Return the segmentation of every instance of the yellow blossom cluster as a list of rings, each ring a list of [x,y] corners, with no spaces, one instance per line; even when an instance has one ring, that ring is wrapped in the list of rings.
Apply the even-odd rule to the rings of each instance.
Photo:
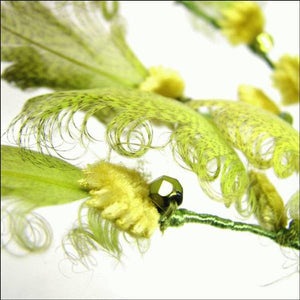
[[[176,71],[169,69],[164,68],[161,66],[153,67],[149,68],[149,76],[145,80],[139,87],[139,89],[144,91],[156,93],[166,97],[175,98],[181,97],[183,95],[184,87],[185,87],[184,82],[180,76]]]
[[[237,1],[232,3],[232,5],[225,6],[221,11],[222,16],[218,23],[220,25],[222,33],[227,37],[231,44],[236,45],[241,43],[252,44],[257,36],[263,31],[265,20],[264,22],[264,17],[260,7],[257,3],[250,1]]]
[[[299,102],[299,56],[294,56],[294,57],[287,55],[283,55],[275,65],[275,70],[272,76],[274,86],[279,90],[282,96],[282,104],[287,105]]]
[[[103,218],[109,220],[119,228],[134,237],[141,238],[149,238],[158,226],[160,216],[156,208],[149,197],[149,185],[144,179],[141,174],[134,170],[118,165],[109,163],[101,160],[100,162],[89,166],[84,171],[85,178],[80,180],[80,184],[85,188],[89,189],[92,196],[87,202],[87,206],[99,209]]]

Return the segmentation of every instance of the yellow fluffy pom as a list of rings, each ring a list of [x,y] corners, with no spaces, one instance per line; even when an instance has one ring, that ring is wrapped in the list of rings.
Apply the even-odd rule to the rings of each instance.
[[[272,76],[274,86],[281,92],[282,98],[282,104],[287,105],[299,102],[299,56],[292,57],[288,55],[283,55],[280,59],[275,65],[275,70]]]
[[[261,89],[259,89],[246,85],[240,85],[238,88],[238,95],[240,100],[244,102],[261,108],[269,111],[272,112],[277,115],[281,113],[277,105],[266,95],[264,93]]]
[[[287,222],[287,218],[282,198],[280,196],[265,174],[257,172],[251,171],[249,172],[250,182],[250,187],[251,191],[254,195],[256,200],[254,210],[256,216],[261,226],[268,230],[273,231],[278,231],[286,226]]]
[[[151,67],[149,70],[149,76],[145,80],[139,87],[139,89],[144,91],[156,93],[166,97],[175,98],[182,97],[185,85],[183,81],[179,74],[176,71],[158,66],[160,67]]]
[[[103,218],[111,221],[120,229],[137,238],[149,238],[158,226],[160,215],[149,197],[149,185],[138,172],[119,165],[109,163],[101,160],[100,162],[92,165],[88,165],[87,169],[83,171],[85,176],[80,182],[83,187],[89,189],[92,196],[87,202],[88,206],[99,209]]]
[[[225,6],[225,8],[221,11],[222,17],[219,23],[223,34],[227,37],[231,44],[236,45],[242,43],[250,44],[253,43],[258,34],[262,33],[264,26],[264,18],[263,14],[259,5],[254,2],[250,1],[239,1],[231,3],[232,5]]]

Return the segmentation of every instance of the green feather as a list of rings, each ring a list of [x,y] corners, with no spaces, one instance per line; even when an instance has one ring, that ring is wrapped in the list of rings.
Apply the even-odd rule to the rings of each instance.
[[[120,231],[109,221],[102,218],[101,213],[98,209],[86,207],[84,202],[80,208],[78,214],[78,224],[68,232],[62,241],[62,247],[67,258],[71,260],[74,264],[81,263],[88,268],[92,261],[92,250],[102,250],[119,260],[122,254],[122,250],[120,240]]]
[[[115,17],[108,25],[101,13],[101,6],[94,1],[87,1],[71,2],[67,1],[46,3],[37,1],[6,1],[1,4],[1,60],[14,63],[3,72],[2,77],[9,82],[13,82],[22,89],[44,86],[58,90],[67,89],[82,89],[116,85],[137,86],[142,82],[147,75],[147,71],[135,56],[126,43],[124,36],[124,29],[120,17]]]
[[[79,111],[84,111],[85,116],[81,124],[77,124],[78,133],[81,138],[82,145],[86,148],[85,138],[90,139],[87,124],[90,117],[101,114],[102,110],[113,110],[117,113],[109,120],[106,133],[106,139],[110,147],[122,155],[132,157],[140,157],[151,148],[162,148],[162,145],[154,146],[152,142],[152,130],[150,121],[158,121],[170,126],[173,130],[169,140],[172,144],[174,155],[184,162],[184,166],[197,174],[202,187],[211,198],[225,202],[228,206],[233,202],[240,199],[246,189],[248,178],[244,167],[237,154],[225,140],[212,122],[187,106],[175,100],[154,94],[133,89],[104,88],[100,89],[78,91],[58,92],[39,96],[28,100],[19,116],[11,123],[11,128],[18,132],[17,139],[20,145],[27,147],[32,142],[31,138],[35,139],[39,150],[55,150],[59,153],[59,149],[52,146],[54,128],[61,132],[68,132],[71,139],[74,139],[74,131],[70,131],[74,115]],[[215,188],[210,184],[219,177],[220,187]]]
[[[32,151],[10,146],[1,146],[1,193],[3,197],[1,208],[1,247],[13,254],[19,254],[20,249],[30,252],[45,251],[50,246],[52,238],[51,227],[44,218],[31,210],[44,206],[64,204],[73,201],[89,197],[88,192],[81,189],[77,181],[82,177],[81,170],[59,159]],[[13,249],[15,244],[18,250]]]
[[[35,152],[10,146],[1,146],[1,196],[22,200],[22,202],[32,209],[38,207],[63,204],[88,197],[89,193],[81,189],[77,181],[82,178],[82,173],[80,169],[65,162],[59,159]]]
[[[189,102],[187,105],[199,111],[203,108],[209,108],[211,117],[214,122],[225,139],[234,147],[242,151],[253,166],[260,169],[266,169],[273,167],[275,174],[280,178],[286,178],[299,171],[299,132],[286,122],[274,114],[255,106],[239,101],[215,100],[195,100]]]

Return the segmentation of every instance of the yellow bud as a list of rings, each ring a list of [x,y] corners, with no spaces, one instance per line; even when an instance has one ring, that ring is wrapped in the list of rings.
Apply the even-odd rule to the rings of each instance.
[[[220,27],[223,34],[227,37],[231,44],[236,45],[242,43],[250,44],[254,42],[255,38],[263,31],[264,23],[264,17],[260,7],[257,3],[250,1],[237,1],[232,3],[232,5],[224,6],[225,8],[221,10],[222,17],[219,22]]]
[[[268,230],[276,232],[283,228],[287,225],[287,218],[284,206],[283,200],[278,193],[275,188],[268,179],[265,174],[252,171],[249,172],[250,182],[250,188],[256,199],[255,204],[254,211],[255,215],[258,220],[259,224],[264,228]]]
[[[240,100],[244,102],[261,108],[269,111],[277,115],[280,114],[280,110],[276,104],[266,95],[264,93],[261,89],[259,89],[246,85],[240,85],[238,88],[238,95]]]
[[[109,163],[104,161],[101,161],[95,164],[89,166],[83,171],[84,178],[78,182],[85,188],[88,188],[92,197],[86,202],[88,206],[101,210],[101,217],[110,221],[120,229],[137,238],[149,238],[158,226],[160,216],[155,206],[149,197],[149,185],[142,176],[141,174],[134,170],[118,165]]]
[[[160,66],[158,67],[151,67],[149,70],[149,76],[145,80],[139,87],[139,89],[144,91],[156,93],[166,97],[175,98],[181,97],[183,95],[184,87],[184,83],[178,72],[170,69],[166,69]]]
[[[281,92],[282,98],[282,104],[287,105],[299,102],[299,56],[292,57],[288,55],[283,55],[280,59],[275,65],[275,70],[272,76],[274,86]]]

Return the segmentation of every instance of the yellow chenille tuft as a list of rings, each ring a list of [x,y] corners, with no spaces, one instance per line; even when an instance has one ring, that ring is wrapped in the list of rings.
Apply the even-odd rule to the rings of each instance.
[[[238,88],[238,95],[240,100],[244,102],[261,108],[269,111],[272,112],[277,115],[281,113],[277,105],[266,95],[264,93],[261,89],[258,89],[251,86],[245,85],[240,85]]]
[[[275,65],[275,70],[272,76],[274,86],[281,92],[282,98],[282,104],[287,105],[299,102],[299,57],[297,56],[291,57],[293,56],[285,55],[280,58],[280,59]]]
[[[255,38],[263,31],[264,25],[264,17],[260,7],[257,3],[250,1],[239,1],[231,3],[233,4],[226,7],[221,11],[222,17],[219,23],[223,34],[227,37],[231,44],[236,45],[242,43],[250,44],[254,42]]]
[[[268,179],[266,175],[258,172],[251,171],[249,172],[250,182],[250,192],[254,195],[256,200],[254,205],[254,211],[255,215],[259,222],[261,226],[268,230],[273,231],[278,231],[286,226],[287,222],[287,218],[285,209],[284,204],[282,199],[278,193],[275,188]]]
[[[92,165],[88,165],[87,169],[83,171],[85,176],[80,182],[83,187],[89,189],[92,196],[93,197],[86,202],[88,206],[99,209],[101,213],[102,218],[109,220],[115,224],[118,228],[137,238],[149,238],[158,226],[160,215],[149,197],[149,185],[144,179],[141,174],[134,170],[122,166],[109,163],[104,160]]]
[[[149,76],[145,80],[139,87],[139,89],[144,91],[156,93],[166,97],[175,98],[182,97],[185,85],[183,81],[178,72],[173,70],[164,68],[160,66],[158,67],[151,67],[149,70]]]

